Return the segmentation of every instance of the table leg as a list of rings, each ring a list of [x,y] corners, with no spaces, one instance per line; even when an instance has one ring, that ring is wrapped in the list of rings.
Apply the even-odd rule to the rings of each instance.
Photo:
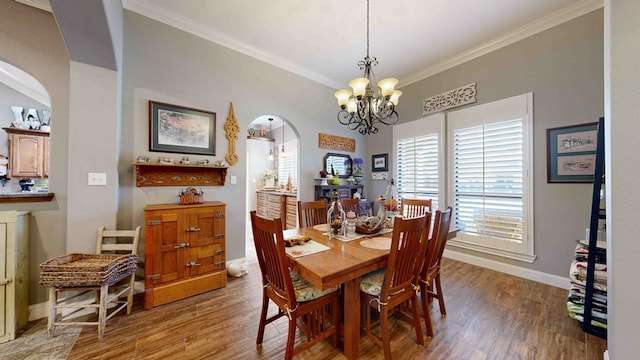
[[[360,278],[356,278],[345,283],[344,290],[344,344],[344,354],[349,359],[357,359],[359,356],[360,334],[360,308],[359,304],[360,300]]]

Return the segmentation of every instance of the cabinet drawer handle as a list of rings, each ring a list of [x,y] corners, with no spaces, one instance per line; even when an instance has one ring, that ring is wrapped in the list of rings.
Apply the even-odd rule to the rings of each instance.
[[[225,234],[219,234],[215,235],[216,240],[217,239],[221,239],[224,238]]]
[[[221,249],[217,250],[216,249],[215,255],[220,255],[224,254],[225,251]]]
[[[199,263],[197,263],[193,261],[191,262],[186,264],[187,267],[194,267],[201,266],[201,264]]]
[[[174,246],[174,249],[177,249],[189,247],[191,245],[188,243],[181,243],[180,245]]]
[[[191,227],[186,230],[188,232],[195,232],[200,231],[200,228]]]
[[[214,265],[217,267],[222,267],[224,264],[224,262],[216,262]]]

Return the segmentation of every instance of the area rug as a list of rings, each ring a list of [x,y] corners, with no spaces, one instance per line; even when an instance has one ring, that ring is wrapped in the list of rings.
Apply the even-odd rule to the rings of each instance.
[[[4,360],[62,360],[66,359],[79,335],[82,329],[82,326],[69,326],[56,328],[55,336],[50,339],[47,333],[47,319],[45,318],[28,323],[21,331],[18,335],[15,340],[0,344],[0,357]]]

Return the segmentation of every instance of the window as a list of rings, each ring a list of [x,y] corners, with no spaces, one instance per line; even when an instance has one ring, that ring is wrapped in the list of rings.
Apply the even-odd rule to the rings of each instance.
[[[289,176],[291,177],[291,181],[294,186],[298,187],[297,180],[297,173],[298,175],[297,166],[298,163],[297,158],[297,140],[293,140],[284,143],[286,155],[286,157],[278,157],[278,182],[281,184],[286,186]],[[281,148],[282,144],[280,144],[275,147],[278,149],[278,154]]]
[[[448,137],[449,175],[447,180],[450,190],[450,201],[456,213],[452,223],[460,231],[452,243],[477,250],[528,261],[533,261],[533,245],[529,217],[532,212],[532,202],[530,198],[531,181],[529,177],[531,164],[529,151],[532,101],[532,94],[523,95],[451,112],[447,116]]]
[[[437,114],[415,121],[394,126],[394,133],[396,173],[395,179],[399,198],[426,199],[432,199],[432,205],[434,209],[438,209],[439,197],[443,188],[440,172],[443,168],[442,141],[442,129],[444,118],[444,114]]]
[[[458,110],[445,114],[431,115],[422,119],[394,126],[395,176],[399,197],[432,198],[434,209],[443,208],[450,204],[454,209],[453,227],[459,229],[457,236],[448,243],[460,247],[530,262],[534,261],[532,223],[533,206],[531,197],[532,181],[531,159],[532,93]]]

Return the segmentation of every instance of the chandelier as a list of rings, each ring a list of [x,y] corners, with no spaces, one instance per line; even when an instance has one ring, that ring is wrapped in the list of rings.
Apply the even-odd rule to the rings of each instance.
[[[371,67],[378,64],[377,58],[369,56],[369,0],[367,0],[367,36],[366,57],[357,63],[364,76],[350,80],[349,85],[354,91],[343,89],[335,92],[334,96],[338,99],[338,103],[341,109],[338,114],[338,119],[341,124],[346,125],[352,130],[358,130],[361,135],[372,135],[378,132],[377,124],[392,125],[398,121],[398,116],[395,107],[402,92],[394,89],[399,80],[392,78],[381,79],[375,86],[375,76]]]

